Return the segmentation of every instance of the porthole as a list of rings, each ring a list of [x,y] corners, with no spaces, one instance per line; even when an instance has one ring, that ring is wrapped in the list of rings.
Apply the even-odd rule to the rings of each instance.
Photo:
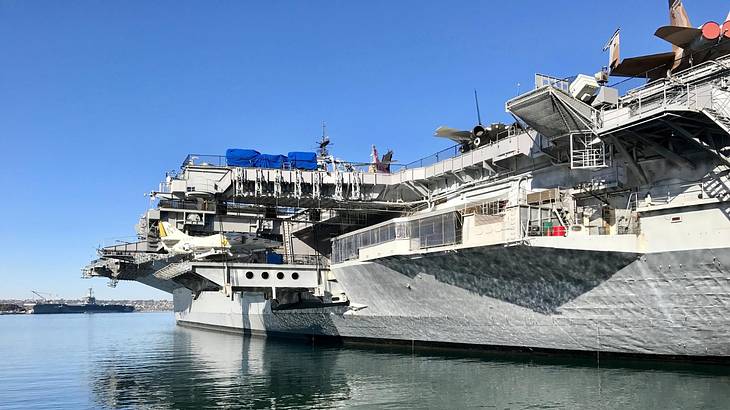
[[[253,279],[254,275],[253,272],[249,271],[247,273],[246,271],[246,275],[245,273],[247,279]]]
[[[297,280],[299,278],[299,274],[297,272],[293,272],[291,276],[293,280]]]
[[[284,279],[284,273],[282,272],[278,272],[277,274],[277,278],[280,280]]]
[[[267,272],[262,272],[261,277],[264,279],[268,279],[269,277],[269,273]]]

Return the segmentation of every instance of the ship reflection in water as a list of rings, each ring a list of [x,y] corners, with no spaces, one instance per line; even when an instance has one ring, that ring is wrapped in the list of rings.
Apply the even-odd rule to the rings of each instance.
[[[361,349],[319,346],[254,338],[202,330],[177,327],[154,345],[138,351],[117,351],[93,366],[92,387],[96,406],[211,407],[350,407],[354,406],[456,408],[473,407],[526,408],[724,408],[729,397],[729,368],[715,365],[608,362],[598,367],[594,360],[574,361],[564,358],[523,359],[514,357],[430,354],[378,349]]]

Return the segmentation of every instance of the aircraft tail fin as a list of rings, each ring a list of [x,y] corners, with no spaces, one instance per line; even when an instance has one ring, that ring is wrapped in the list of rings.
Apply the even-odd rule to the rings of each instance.
[[[680,27],[692,27],[689,17],[683,5],[682,0],[669,0],[670,25]]]
[[[160,238],[178,239],[186,236],[185,234],[175,228],[167,222],[160,222],[158,226]]]
[[[377,172],[379,164],[379,158],[377,150],[375,145],[372,145],[371,152],[371,157],[372,161],[370,166],[369,167],[369,171],[372,172]]]
[[[669,6],[670,26],[674,26],[676,28],[693,28],[685,8],[682,0],[669,0]],[[672,67],[673,69],[680,64],[680,61],[683,57],[684,53],[684,49],[682,46],[675,44],[679,41],[666,40],[673,44],[672,49],[675,55],[675,62]]]

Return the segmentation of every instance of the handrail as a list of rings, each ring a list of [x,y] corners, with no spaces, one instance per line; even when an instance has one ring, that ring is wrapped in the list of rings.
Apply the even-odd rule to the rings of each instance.
[[[489,142],[466,152],[461,151],[462,144],[456,144],[430,155],[421,158],[406,164],[390,163],[391,170],[390,174],[397,174],[411,169],[424,167],[436,164],[442,161],[459,157],[463,155],[467,155],[477,150],[498,144],[506,140],[523,134],[525,130],[516,130],[511,127],[509,127],[504,137]],[[214,166],[227,167],[225,156],[200,154],[189,154],[183,163],[182,167],[191,166]],[[343,165],[349,169],[364,173],[369,173],[369,164],[348,163],[342,162],[337,165]],[[280,169],[289,170],[286,163],[280,168],[264,168],[267,169]]]
[[[219,155],[203,154],[188,154],[182,164],[180,168],[184,168],[188,166],[216,166],[223,167],[227,166],[227,161],[226,156]]]

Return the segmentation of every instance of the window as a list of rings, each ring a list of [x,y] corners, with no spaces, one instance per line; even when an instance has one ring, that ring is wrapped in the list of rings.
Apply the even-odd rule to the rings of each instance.
[[[333,244],[332,257],[333,261],[337,263],[358,258],[360,248],[377,245],[399,239],[417,239],[417,248],[424,248],[461,243],[462,223],[461,215],[457,212],[450,212],[434,216],[403,222],[394,222],[380,226],[355,234],[336,239]],[[503,201],[496,201],[491,209],[497,213],[503,210]]]

